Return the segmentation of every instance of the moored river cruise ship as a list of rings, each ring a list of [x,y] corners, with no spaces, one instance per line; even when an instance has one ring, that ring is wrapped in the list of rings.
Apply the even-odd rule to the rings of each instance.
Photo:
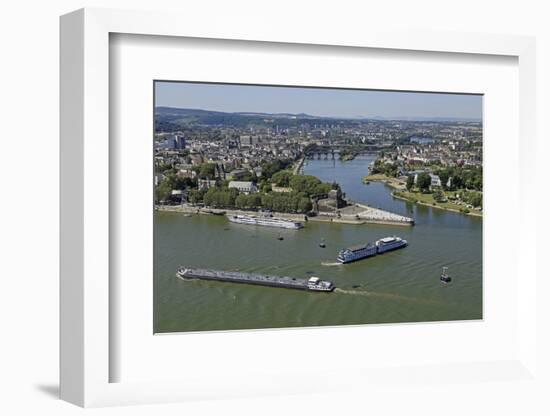
[[[249,215],[228,215],[229,221],[235,223],[253,225],[265,226],[282,228],[291,229],[299,229],[303,227],[303,225],[301,222],[292,220],[274,217],[261,217]]]

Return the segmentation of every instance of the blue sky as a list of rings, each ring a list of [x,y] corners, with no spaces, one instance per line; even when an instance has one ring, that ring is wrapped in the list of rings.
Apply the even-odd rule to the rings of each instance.
[[[313,115],[335,117],[438,118],[460,118],[481,120],[482,112],[482,95],[405,92],[308,88],[279,87],[173,82],[155,82],[155,106],[164,106],[230,112],[302,113]]]

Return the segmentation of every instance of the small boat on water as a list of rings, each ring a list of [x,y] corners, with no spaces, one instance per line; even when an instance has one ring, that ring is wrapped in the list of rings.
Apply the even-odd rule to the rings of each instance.
[[[451,278],[447,273],[448,267],[443,267],[443,271],[440,277],[440,280],[445,283],[449,283],[452,279]]]
[[[226,215],[226,212],[224,211],[216,211],[207,209],[203,209],[202,212],[211,215],[222,216]]]
[[[277,239],[281,241],[285,239],[283,237],[280,233],[277,238]]]
[[[319,245],[319,247],[324,248],[326,247],[326,244],[324,239],[322,239]]]

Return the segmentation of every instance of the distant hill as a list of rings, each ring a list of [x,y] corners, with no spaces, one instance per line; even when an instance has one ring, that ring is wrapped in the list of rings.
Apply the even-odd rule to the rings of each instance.
[[[426,117],[416,116],[410,117],[406,116],[396,117],[390,117],[375,116],[367,118],[372,120],[395,121],[400,121],[423,122],[455,122],[476,123],[480,123],[482,120],[478,118],[452,117]]]
[[[312,121],[319,123],[333,123],[338,122],[338,119],[314,116],[302,113],[298,114],[282,113],[237,112],[232,113],[197,109],[191,109],[167,107],[155,107],[155,122],[157,130],[171,130],[181,127],[194,125],[243,127],[252,126],[273,126],[277,125],[281,128],[289,127]]]
[[[409,122],[478,122],[481,120],[453,118],[402,117],[396,118],[377,117],[367,118],[360,117],[339,118],[316,116],[303,113],[294,114],[290,113],[233,112],[209,111],[211,110],[179,108],[161,106],[155,108],[155,131],[170,131],[192,126],[221,126],[242,128],[247,127],[275,127],[284,128],[296,126],[305,123],[328,124],[340,124],[348,126],[357,125],[370,120],[382,122],[404,121]]]

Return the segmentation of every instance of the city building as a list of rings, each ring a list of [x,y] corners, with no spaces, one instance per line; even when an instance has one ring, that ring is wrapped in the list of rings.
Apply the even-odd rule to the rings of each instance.
[[[439,176],[438,175],[430,174],[429,175],[431,179],[431,187],[440,187],[441,185],[441,181]]]
[[[254,183],[250,181],[230,181],[228,186],[231,190],[232,188],[236,189],[240,192],[242,192],[246,194],[254,193],[258,192],[258,190],[255,183]]]

